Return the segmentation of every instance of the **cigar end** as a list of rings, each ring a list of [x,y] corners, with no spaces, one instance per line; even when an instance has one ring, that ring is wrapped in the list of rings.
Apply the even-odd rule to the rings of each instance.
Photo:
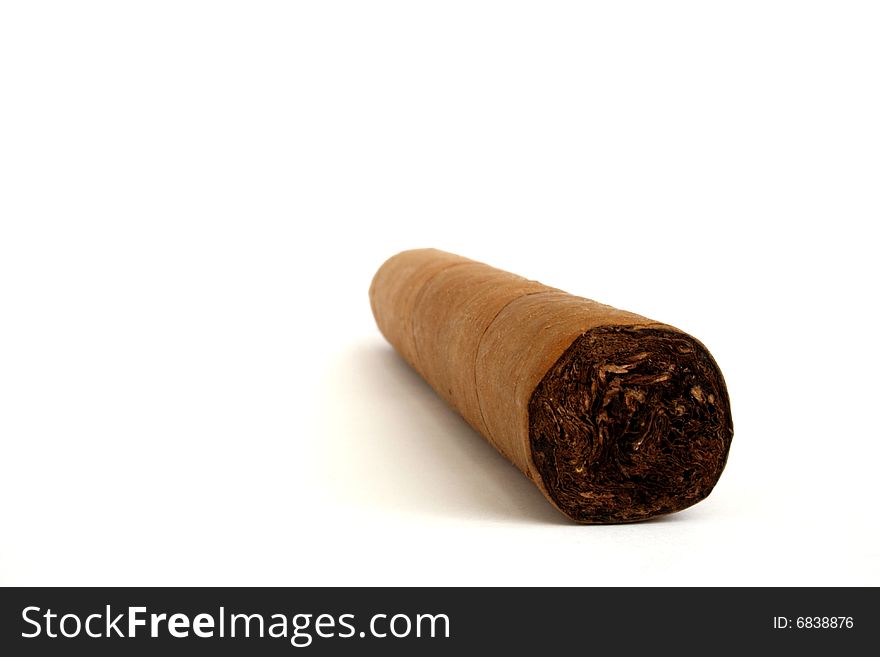
[[[586,523],[619,523],[643,520],[689,507],[707,497],[720,477],[728,455],[733,433],[729,401],[722,374],[706,348],[691,336],[669,327],[603,326],[589,330],[577,338],[541,380],[529,401],[529,437],[532,459],[550,499],[571,519]]]

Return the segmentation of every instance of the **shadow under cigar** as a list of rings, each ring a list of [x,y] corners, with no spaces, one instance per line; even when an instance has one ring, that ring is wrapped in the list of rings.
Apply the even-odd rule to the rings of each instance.
[[[336,473],[345,470],[340,492],[353,503],[481,521],[532,522],[573,525],[548,502],[531,482],[478,434],[389,346],[377,341],[354,346],[343,355],[332,372],[331,388],[346,398],[335,400],[344,411],[333,423],[338,423],[336,435],[342,443],[334,445],[333,463]]]

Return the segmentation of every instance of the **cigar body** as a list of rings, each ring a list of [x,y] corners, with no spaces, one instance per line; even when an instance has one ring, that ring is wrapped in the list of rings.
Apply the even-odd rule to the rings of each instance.
[[[733,433],[728,396],[721,372],[705,347],[689,335],[673,327],[538,283],[466,258],[433,249],[418,249],[394,255],[377,271],[370,288],[371,307],[380,331],[408,363],[478,432],[534,482],[552,504],[571,519],[586,523],[629,522],[679,510],[704,499],[715,485],[725,464]]]

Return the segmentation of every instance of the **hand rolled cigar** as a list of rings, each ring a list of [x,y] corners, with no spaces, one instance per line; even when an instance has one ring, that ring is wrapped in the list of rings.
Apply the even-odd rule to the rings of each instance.
[[[384,263],[371,282],[370,301],[378,327],[395,349],[469,424],[524,473],[559,511],[575,521],[586,523],[632,522],[683,509],[703,500],[714,489],[726,462],[734,430],[724,378],[711,355],[699,341],[679,329],[526,279],[456,255],[428,248],[401,252]]]

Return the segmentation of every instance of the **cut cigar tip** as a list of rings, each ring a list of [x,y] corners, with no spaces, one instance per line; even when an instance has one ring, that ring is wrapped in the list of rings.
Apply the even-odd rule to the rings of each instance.
[[[709,352],[692,337],[673,329],[605,325],[582,334],[552,366],[533,393],[529,403],[529,437],[533,461],[550,498],[563,513],[580,522],[605,523],[637,521],[686,508],[709,495],[725,465],[732,432],[727,395],[723,380]]]
[[[717,482],[725,465],[733,434],[729,401],[723,377],[711,355],[699,341],[678,329],[436,249],[419,249],[398,253],[379,268],[370,286],[370,303],[380,331],[423,378],[485,438],[529,477],[556,508],[573,520],[584,523],[632,522],[683,509],[705,498]]]

